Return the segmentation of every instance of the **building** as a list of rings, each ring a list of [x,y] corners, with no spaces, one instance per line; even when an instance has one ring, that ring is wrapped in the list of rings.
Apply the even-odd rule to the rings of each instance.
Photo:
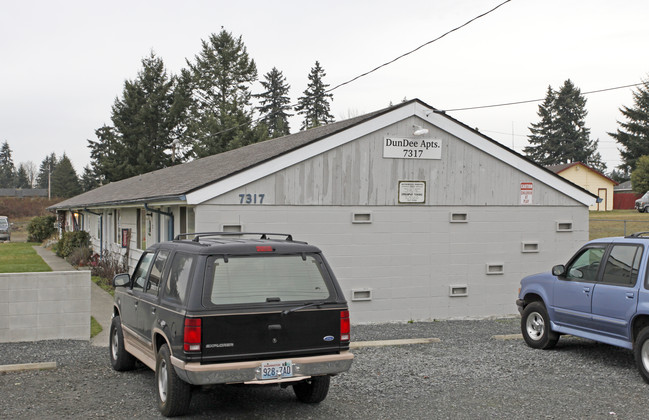
[[[575,162],[558,165],[548,166],[548,169],[589,191],[598,197],[597,202],[590,207],[590,210],[597,211],[609,211],[614,209],[614,188],[618,183],[598,171],[581,162]]]
[[[627,209],[635,209],[635,200],[639,199],[644,194],[640,193],[635,193],[632,188],[631,181],[626,181],[619,184],[614,187],[614,209],[618,210]]]
[[[52,207],[68,229],[84,229],[90,232],[95,249],[122,252],[129,243],[133,261],[152,243],[173,238],[175,234],[199,231],[235,231],[292,233],[295,239],[317,244],[326,254],[346,294],[354,322],[377,322],[478,317],[516,313],[515,301],[520,278],[531,273],[548,270],[555,264],[562,263],[588,239],[588,207],[595,202],[596,196],[417,99],[379,111],[116,182],[72,198]]]

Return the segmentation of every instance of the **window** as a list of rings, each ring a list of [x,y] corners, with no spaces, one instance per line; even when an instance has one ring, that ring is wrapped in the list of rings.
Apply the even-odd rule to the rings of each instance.
[[[638,245],[615,245],[612,250],[607,260],[602,281],[606,283],[628,286],[632,286],[636,283],[640,261],[640,257],[642,253],[642,247]]]
[[[566,279],[573,280],[595,282],[600,264],[606,248],[596,247],[598,248],[589,248],[584,250],[572,263],[566,271]]]
[[[209,303],[214,305],[248,303],[259,303],[277,301],[317,301],[326,299],[331,295],[319,267],[320,262],[313,256],[288,255],[282,256],[248,257],[231,257],[226,260],[218,257],[211,257],[208,264],[209,275],[212,279],[211,289],[205,295],[210,299]]]
[[[158,294],[161,279],[164,272],[165,263],[166,263],[169,252],[168,250],[160,250],[156,256],[155,260],[151,269],[151,273],[149,274],[149,278],[146,290],[147,293],[157,296]]]
[[[132,279],[133,289],[143,291],[146,281],[146,276],[152,261],[153,253],[146,253],[142,255],[142,256],[134,272]]]
[[[167,299],[181,303],[185,302],[187,287],[192,270],[194,260],[194,256],[176,253],[172,261],[167,281],[165,287],[165,291],[164,295]]]

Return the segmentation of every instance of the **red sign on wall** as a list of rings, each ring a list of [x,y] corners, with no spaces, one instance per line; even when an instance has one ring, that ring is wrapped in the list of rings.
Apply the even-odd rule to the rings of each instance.
[[[520,203],[522,205],[529,205],[533,204],[533,183],[531,182],[521,182],[520,185],[521,200]]]

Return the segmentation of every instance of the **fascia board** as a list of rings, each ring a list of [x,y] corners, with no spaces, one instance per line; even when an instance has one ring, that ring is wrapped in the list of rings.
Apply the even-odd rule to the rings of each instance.
[[[340,132],[275,158],[200,189],[186,194],[187,204],[194,205],[202,203],[257,180],[345,144],[409,117],[414,116],[414,103],[376,117]]]
[[[417,103],[417,115],[431,124],[461,139],[507,164],[512,166],[518,169],[532,177],[585,205],[590,206],[596,203],[596,198],[585,192],[576,188],[559,178],[554,176],[543,169],[519,157],[515,154],[498,145],[495,144],[469,129],[458,124],[442,115],[437,114],[430,109]]]

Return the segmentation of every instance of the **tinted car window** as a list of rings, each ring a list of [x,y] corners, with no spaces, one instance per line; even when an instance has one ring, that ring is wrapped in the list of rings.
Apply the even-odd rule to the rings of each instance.
[[[610,254],[607,260],[602,281],[606,283],[623,285],[627,286],[631,286],[635,285],[637,279],[640,262],[640,257],[642,253],[642,247],[638,245],[615,245],[612,249]]]
[[[180,303],[185,303],[188,282],[191,274],[194,261],[194,256],[184,254],[180,253],[176,253],[171,263],[168,278],[165,287],[164,298]]]
[[[157,254],[150,272],[149,277],[147,288],[146,292],[157,296],[162,275],[163,274],[166,261],[169,254],[169,250],[160,250]]]
[[[597,273],[605,251],[605,248],[601,248],[589,248],[584,250],[569,266],[566,271],[566,278],[570,280],[588,281],[592,282],[596,281]]]
[[[247,257],[231,257],[226,260],[216,257],[211,258],[209,264],[210,276],[212,281],[208,288],[207,296],[211,305],[247,303],[261,303],[269,301],[301,301],[326,300],[331,295],[321,271],[319,262],[314,256],[287,255],[281,256]]]
[[[133,289],[139,290],[143,291],[146,281],[146,275],[149,269],[152,260],[153,254],[149,253],[144,253],[139,262],[135,270],[132,278],[133,280]]]

